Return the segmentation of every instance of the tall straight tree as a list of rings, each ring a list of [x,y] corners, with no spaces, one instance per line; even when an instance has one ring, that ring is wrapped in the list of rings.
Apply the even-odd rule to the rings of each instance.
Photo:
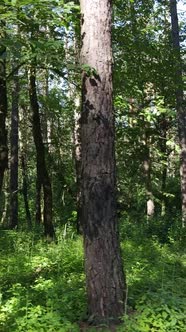
[[[182,70],[181,51],[179,35],[179,29],[177,9],[177,0],[170,0],[170,11],[171,15],[172,33],[172,39],[174,59],[174,68],[175,66],[174,78],[175,90],[176,104],[178,123],[178,129],[179,139],[181,151],[180,159],[181,163],[180,168],[181,183],[182,205],[182,225],[185,226],[186,222],[186,114],[184,98],[183,85]]]
[[[112,57],[111,34],[111,24],[112,6],[110,0],[80,0],[81,12],[81,35],[82,39],[81,60],[82,68],[84,68],[82,79],[82,104],[81,125],[82,161],[81,171],[82,177],[81,182],[82,200],[81,221],[84,238],[85,262],[89,313],[93,320],[98,321],[102,321],[112,318],[117,318],[122,315],[124,309],[125,291],[125,281],[123,271],[118,235],[118,230],[116,218],[115,175],[114,128],[114,120],[112,100]]]
[[[49,174],[47,168],[45,156],[45,149],[42,136],[41,129],[41,125],[39,111],[39,107],[37,95],[36,84],[36,70],[34,64],[30,70],[29,92],[31,108],[33,113],[33,136],[36,149],[37,171],[37,186],[39,181],[40,188],[43,187],[44,201],[44,232],[47,237],[53,238],[55,235],[54,229],[52,221],[52,191],[50,179]],[[36,188],[36,189],[38,193],[38,188]]]
[[[19,82],[18,71],[15,71],[14,77],[13,79],[12,102],[11,125],[11,129],[10,142],[11,146],[10,157],[10,228],[15,228],[18,224],[18,138],[19,132],[18,134],[19,126]]]
[[[3,183],[4,173],[8,165],[8,158],[7,139],[6,123],[7,109],[7,101],[6,80],[6,64],[5,60],[6,50],[4,46],[1,46],[0,49],[0,193],[1,195],[2,187]],[[2,28],[2,30],[0,36],[1,37],[4,25],[0,21],[0,28]]]

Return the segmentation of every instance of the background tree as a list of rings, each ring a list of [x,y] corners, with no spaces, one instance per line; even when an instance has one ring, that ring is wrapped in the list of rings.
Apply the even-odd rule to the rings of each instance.
[[[6,49],[2,43],[0,46],[0,196],[1,194],[3,182],[4,174],[8,164],[8,160],[7,139],[6,123],[7,111],[7,100],[6,79]],[[0,34],[1,41],[5,36],[5,30],[4,32],[5,25],[3,21],[0,21],[1,35]]]
[[[12,101],[11,124],[11,133],[10,142],[11,146],[10,153],[10,223],[9,221],[10,228],[14,228],[18,226],[18,158],[19,126],[19,82],[18,71],[16,70],[14,74],[12,92]]]
[[[40,120],[39,113],[39,106],[37,98],[36,83],[36,72],[33,66],[30,73],[30,87],[29,85],[30,101],[31,105],[33,114],[33,135],[36,148],[37,160],[37,185],[40,185],[40,190],[43,186],[44,204],[44,223],[45,235],[52,238],[54,237],[54,230],[52,220],[52,191],[51,184],[46,164],[45,155],[45,150],[42,137]],[[36,193],[41,195],[40,191]],[[41,202],[36,202],[39,203]],[[40,205],[39,208],[40,210]]]
[[[170,11],[171,15],[172,33],[172,40],[174,60],[174,80],[175,88],[176,106],[178,121],[178,127],[179,139],[181,151],[180,158],[181,164],[180,168],[181,182],[182,208],[182,224],[184,228],[186,220],[186,114],[184,96],[183,86],[182,73],[182,68],[181,51],[180,44],[179,29],[177,9],[177,0],[170,0]]]

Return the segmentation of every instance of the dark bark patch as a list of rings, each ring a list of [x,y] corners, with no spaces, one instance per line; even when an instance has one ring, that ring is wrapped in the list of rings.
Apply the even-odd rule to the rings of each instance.
[[[82,42],[85,37],[86,33],[84,33],[86,32],[82,33],[81,38]]]
[[[88,119],[89,111],[87,110],[83,110],[81,114],[81,116],[79,122],[81,125],[86,124],[88,123]]]
[[[4,169],[8,168],[8,150],[6,146],[0,146],[0,168]]]
[[[91,86],[97,86],[98,85],[95,79],[91,78],[89,79]]]
[[[85,108],[89,110],[93,110],[94,108],[93,104],[91,104],[89,100],[86,100],[85,104]]]
[[[96,73],[94,73],[94,77],[97,81],[101,82],[101,80],[100,76]]]
[[[81,15],[81,26],[83,26],[84,22],[84,15]]]
[[[103,115],[102,116],[101,112],[99,112],[96,117],[96,121],[99,125],[102,124],[104,125],[102,126],[106,127],[104,128],[108,130],[110,128],[108,119]]]
[[[83,75],[82,82],[82,94],[83,98],[81,99],[85,100],[87,92],[86,83],[87,76],[85,72]]]

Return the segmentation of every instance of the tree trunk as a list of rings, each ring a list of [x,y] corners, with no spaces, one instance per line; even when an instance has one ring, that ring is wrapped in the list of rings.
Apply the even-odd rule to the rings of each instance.
[[[4,58],[5,53],[6,51],[4,47],[0,47],[0,197],[1,195],[3,183],[4,173],[8,166],[8,158],[7,137],[6,124],[7,108],[7,99],[6,82],[6,78],[5,80],[6,74],[6,64]]]
[[[145,160],[144,161],[144,171],[145,175],[146,189],[147,198],[146,207],[147,219],[152,218],[154,215],[155,210],[155,206],[153,196],[152,190],[151,177],[151,163],[149,153],[149,147],[147,153]]]
[[[20,141],[19,147],[21,152],[21,156],[20,161],[21,161],[22,179],[22,191],[25,209],[25,214],[28,227],[28,229],[32,229],[32,221],[30,209],[29,204],[29,187],[28,176],[27,157],[30,144],[29,142],[28,135],[30,136],[30,131],[28,125],[28,120],[30,116],[29,111],[29,110],[25,105],[20,103],[19,122],[20,120],[19,139],[19,143]]]
[[[25,206],[26,218],[29,230],[30,229],[32,228],[32,223],[30,211],[29,206],[28,193],[28,189],[27,172],[27,167],[26,165],[24,151],[21,156],[21,160],[22,174],[23,179],[22,190],[24,201]]]
[[[123,271],[118,235],[118,228],[116,219],[115,170],[114,139],[114,121],[112,101],[112,59],[111,36],[111,1],[105,0],[81,0],[81,21],[82,25],[81,30],[82,41],[81,60],[82,65],[89,65],[89,71],[92,71],[91,76],[84,70],[82,80],[82,103],[81,126],[82,152],[81,188],[82,196],[82,209],[81,222],[84,238],[85,264],[88,298],[89,314],[93,321],[102,321],[114,318],[116,319],[122,315],[124,311],[125,291],[125,281]]]
[[[184,97],[183,89],[182,68],[181,54],[180,49],[179,32],[179,28],[177,10],[177,0],[170,0],[170,11],[171,15],[172,33],[172,37],[173,49],[175,69],[174,78],[175,87],[176,105],[178,121],[178,129],[180,146],[181,150],[180,161],[180,169],[181,183],[182,205],[182,225],[184,228],[186,221],[186,115]]]
[[[68,73],[69,77],[69,82],[68,93],[71,101],[74,101],[73,105],[74,109],[73,116],[73,159],[75,163],[76,183],[76,209],[77,213],[76,224],[77,234],[82,234],[80,218],[81,218],[81,184],[80,186],[81,180],[81,144],[80,131],[81,125],[80,127],[81,109],[81,97],[79,92],[74,84],[70,83],[70,73]],[[75,59],[75,62],[78,66],[80,57],[80,36],[75,29],[75,34],[73,39],[73,43]],[[70,50],[72,46],[72,37],[67,34],[66,39],[66,48],[65,46],[66,51],[65,56],[66,54],[66,61],[68,62],[71,56]],[[67,39],[70,38],[70,41]],[[78,3],[78,1],[75,2]],[[80,20],[79,23],[80,26]]]
[[[41,223],[42,216],[41,209],[41,192],[42,188],[41,179],[39,174],[40,174],[38,169],[38,165],[37,167],[37,173],[36,177],[37,175],[36,182],[36,198],[35,202],[36,206],[36,210],[35,217],[36,225],[40,225]]]
[[[45,157],[45,150],[42,137],[40,120],[39,111],[39,107],[37,98],[36,83],[36,75],[35,68],[32,66],[30,76],[30,84],[29,89],[30,97],[30,101],[33,114],[33,132],[34,142],[36,147],[37,169],[37,178],[43,188],[44,198],[44,228],[45,236],[52,238],[55,236],[52,220],[52,192],[50,180],[49,175],[47,169]]]
[[[12,98],[12,105],[11,124],[11,128],[10,143],[11,147],[10,156],[10,223],[9,225],[12,230],[18,226],[18,140],[19,132],[18,134],[19,118],[19,82],[18,73],[17,71],[14,75],[13,87]]]
[[[82,233],[81,226],[81,220],[80,222],[81,214],[81,148],[80,129],[81,129],[80,124],[80,113],[79,108],[80,104],[79,101],[79,97],[76,97],[75,101],[74,120],[73,140],[74,142],[74,155],[75,165],[76,175],[77,193],[76,197],[77,217],[77,232],[78,234]]]
[[[166,212],[166,204],[165,193],[166,187],[167,171],[167,166],[165,165],[163,165],[162,178],[162,185],[161,190],[162,194],[161,205],[161,216],[165,216]]]
[[[3,227],[7,225],[7,219],[9,218],[7,218],[9,206],[9,194],[6,190],[4,193],[4,207],[1,215],[1,219],[0,223],[2,227],[3,225]]]
[[[154,198],[152,190],[152,186],[151,171],[152,170],[151,165],[150,146],[150,137],[148,131],[149,130],[145,123],[144,124],[145,129],[144,138],[145,150],[143,166],[144,170],[145,181],[146,193],[146,208],[147,220],[153,217],[154,215],[155,209]]]
[[[162,161],[163,163],[162,168],[163,166],[162,172],[162,176],[161,195],[161,215],[164,216],[166,212],[166,198],[165,193],[166,189],[167,173],[167,163],[168,159],[167,146],[167,136],[168,126],[168,122],[167,118],[165,114],[163,114],[159,125],[160,127],[160,151],[162,155]]]

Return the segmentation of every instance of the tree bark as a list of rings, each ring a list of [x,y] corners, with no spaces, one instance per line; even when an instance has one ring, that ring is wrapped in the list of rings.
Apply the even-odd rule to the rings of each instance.
[[[32,228],[32,223],[30,211],[29,206],[28,193],[28,189],[27,172],[27,167],[26,165],[24,152],[22,152],[21,158],[22,176],[23,177],[22,190],[24,201],[25,206],[26,218],[29,230],[30,229]]]
[[[23,100],[23,104],[21,103],[20,102],[19,122],[20,120],[19,139],[19,148],[21,152],[20,160],[20,164],[22,173],[22,193],[24,202],[25,210],[25,214],[28,227],[28,229],[32,229],[32,221],[29,203],[29,189],[28,172],[27,157],[30,144],[28,136],[30,136],[30,129],[28,125],[29,117],[30,119],[29,108],[26,106],[25,108],[25,104]],[[25,74],[27,75],[27,71]]]
[[[9,206],[9,194],[6,190],[4,193],[4,203],[3,201],[4,205],[3,210],[1,214],[1,219],[0,223],[2,227],[3,225],[3,227],[7,225],[7,219],[9,218],[7,218]]]
[[[42,186],[38,168],[38,164],[37,167],[37,173],[36,177],[37,175],[36,182],[36,198],[35,202],[36,206],[36,210],[35,217],[36,225],[40,225],[41,223],[42,216],[41,207],[41,196]]]
[[[159,142],[160,147],[160,151],[162,155],[162,163],[163,161],[162,170],[162,176],[161,195],[161,214],[163,217],[166,213],[166,198],[165,194],[166,190],[167,172],[168,155],[167,146],[167,134],[169,123],[168,125],[168,120],[165,114],[163,114],[159,124],[160,129],[160,144]]]
[[[172,33],[172,39],[174,59],[175,69],[174,76],[175,90],[176,104],[178,123],[178,127],[179,141],[181,150],[180,159],[180,168],[181,184],[182,206],[182,225],[184,228],[186,221],[186,115],[183,88],[182,70],[181,51],[179,37],[179,29],[177,9],[177,0],[170,0],[170,11],[171,15]]]
[[[149,138],[148,130],[149,129],[145,128],[145,135],[144,133],[145,139],[145,153],[143,165],[145,178],[146,193],[147,197],[146,206],[147,219],[149,219],[153,217],[154,216],[155,208],[154,199],[152,190],[151,171],[151,161],[150,150],[149,143],[150,145]]]
[[[115,166],[114,131],[114,121],[112,101],[112,59],[111,36],[111,1],[105,0],[81,0],[81,32],[82,40],[81,61],[82,65],[89,65],[88,72],[92,71],[91,75],[85,70],[82,77],[82,99],[81,132],[82,147],[81,172],[82,176],[81,183],[82,202],[81,221],[84,236],[85,266],[87,286],[89,314],[93,321],[102,321],[114,318],[116,319],[122,315],[124,311],[125,293],[125,281],[123,271],[118,235],[118,227],[116,219]]]
[[[6,122],[7,110],[7,100],[6,79],[6,69],[5,54],[6,50],[4,47],[0,47],[0,196],[1,196],[4,174],[5,171],[8,167],[8,158],[7,137]]]
[[[74,146],[74,157],[75,163],[76,179],[77,191],[76,198],[77,218],[77,232],[78,234],[82,234],[80,217],[81,219],[81,143],[80,132],[81,128],[80,123],[80,116],[81,118],[79,107],[80,109],[79,97],[76,97],[75,101],[74,120],[73,140]]]
[[[41,131],[41,127],[39,111],[39,106],[37,98],[36,83],[36,72],[34,67],[32,67],[30,73],[30,85],[29,87],[30,101],[33,114],[33,133],[34,141],[36,149],[37,169],[37,186],[39,182],[43,188],[44,200],[44,230],[45,236],[52,238],[55,236],[54,229],[52,221],[52,191],[51,184],[46,164],[45,155],[45,150]]]
[[[12,106],[11,121],[11,125],[10,146],[11,144],[10,153],[10,221],[9,225],[11,229],[17,228],[18,224],[18,144],[19,138],[18,140],[19,132],[18,134],[19,120],[19,83],[18,72],[16,71],[14,75],[13,85],[12,98]]]

